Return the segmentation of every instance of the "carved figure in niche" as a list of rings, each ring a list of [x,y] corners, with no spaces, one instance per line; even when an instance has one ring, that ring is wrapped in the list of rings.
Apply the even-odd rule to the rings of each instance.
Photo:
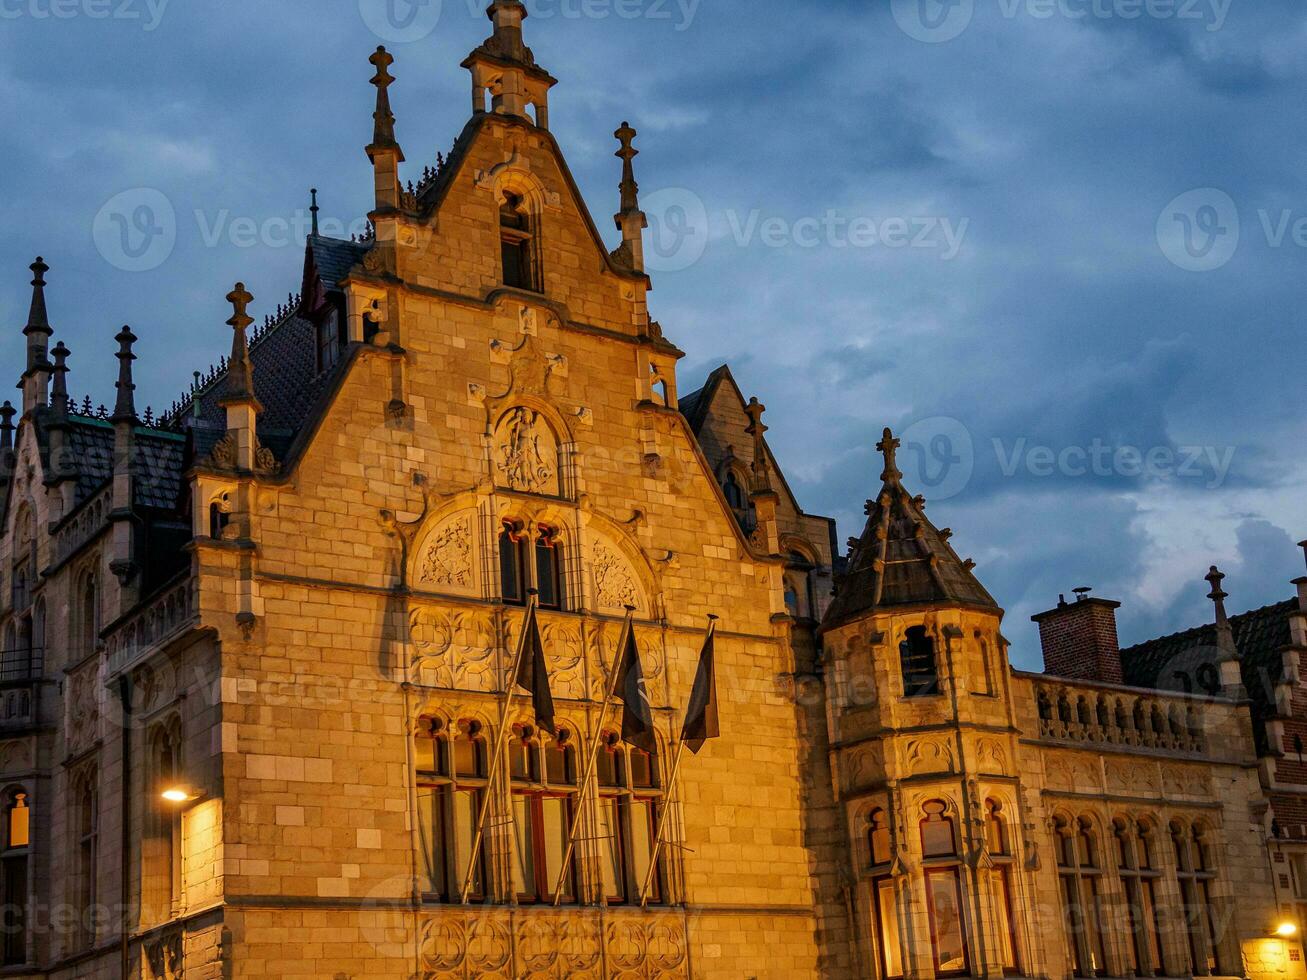
[[[542,430],[543,426],[538,413],[525,407],[517,407],[512,410],[502,426],[503,433],[499,442],[497,465],[504,484],[513,489],[531,493],[546,493],[552,489],[556,461],[551,439]]]

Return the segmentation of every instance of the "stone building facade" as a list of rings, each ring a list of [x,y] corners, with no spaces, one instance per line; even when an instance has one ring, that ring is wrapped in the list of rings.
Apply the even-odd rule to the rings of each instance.
[[[0,539],[0,864],[3,975],[53,977],[721,978],[1006,976],[1302,976],[1298,941],[1271,937],[1288,907],[1273,871],[1277,834],[1268,799],[1290,722],[1254,705],[1240,686],[1237,647],[1221,639],[1214,690],[1179,691],[1069,668],[1075,679],[1011,670],[998,606],[903,485],[886,431],[885,471],[863,535],[840,557],[831,520],[804,513],[766,443],[763,408],[721,367],[694,393],[679,393],[679,351],[649,314],[632,128],[622,124],[618,246],[606,246],[547,127],[551,78],[523,42],[521,3],[494,0],[491,36],[468,56],[473,113],[449,156],[403,185],[387,52],[373,54],[375,206],[364,241],[308,237],[300,294],[255,330],[245,287],[230,291],[232,352],[161,419],[136,410],[131,330],[116,335],[120,372],[112,411],[69,396],[69,349],[52,341],[43,261],[35,262],[21,407],[0,412],[3,535]],[[659,745],[653,754],[626,743],[604,693],[628,620],[641,655]],[[721,733],[670,777],[686,700],[712,616]],[[510,679],[529,604],[534,602],[558,719],[549,734]],[[1290,609],[1281,703],[1293,715],[1307,594]],[[561,859],[574,827],[575,860]]]

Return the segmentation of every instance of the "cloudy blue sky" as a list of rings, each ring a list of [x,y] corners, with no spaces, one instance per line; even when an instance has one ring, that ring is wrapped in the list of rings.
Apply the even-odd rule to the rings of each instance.
[[[602,229],[617,205],[612,129],[625,118],[640,130],[639,178],[650,214],[655,316],[684,351],[683,391],[726,360],[745,389],[768,403],[772,443],[806,509],[838,517],[840,540],[857,533],[880,466],[872,448],[885,424],[904,434],[903,469],[1004,607],[1018,665],[1039,663],[1031,616],[1079,584],[1120,600],[1124,642],[1207,620],[1206,567],[1221,563],[1236,609],[1285,598],[1304,561],[1294,542],[1307,536],[1303,307],[1307,297],[1307,12],[1294,0],[535,0],[526,31],[539,60],[561,80],[551,99],[551,122]],[[264,311],[298,284],[308,186],[321,188],[324,217],[347,224],[369,209],[370,50],[383,39],[397,56],[394,102],[410,175],[451,143],[469,113],[468,83],[458,61],[487,34],[481,0],[275,0],[0,0],[0,154],[5,162],[0,257],[0,353],[18,377],[32,256],[51,262],[51,318],[73,352],[71,390],[111,403],[113,332],[126,321],[140,334],[139,402],[165,406],[228,342],[224,293],[240,277]],[[147,199],[176,215],[171,247],[133,257],[117,246]]]

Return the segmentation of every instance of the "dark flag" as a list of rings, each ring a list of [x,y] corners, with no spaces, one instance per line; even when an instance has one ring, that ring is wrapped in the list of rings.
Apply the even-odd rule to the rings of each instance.
[[[625,644],[622,652],[617,681],[615,686],[616,692],[623,700],[622,737],[624,741],[635,746],[652,755],[656,753],[657,746],[650,703],[633,629],[629,627]]]
[[[524,645],[516,679],[517,684],[532,694],[533,707],[538,727],[556,736],[553,701],[549,685],[546,662],[537,624],[534,604],[527,611],[523,629],[524,633],[523,640]]]
[[[714,632],[710,630],[703,647],[686,714],[681,738],[696,755],[706,740],[718,737],[720,733],[719,729],[715,677]]]

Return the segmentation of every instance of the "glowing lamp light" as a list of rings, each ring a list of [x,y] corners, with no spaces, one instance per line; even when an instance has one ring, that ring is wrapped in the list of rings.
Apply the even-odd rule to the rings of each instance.
[[[1275,934],[1282,938],[1290,938],[1296,935],[1298,931],[1297,925],[1290,921],[1286,920],[1279,923],[1275,929]]]
[[[161,798],[168,803],[179,804],[191,802],[199,798],[200,794],[191,787],[178,785],[165,788],[161,793]]]

